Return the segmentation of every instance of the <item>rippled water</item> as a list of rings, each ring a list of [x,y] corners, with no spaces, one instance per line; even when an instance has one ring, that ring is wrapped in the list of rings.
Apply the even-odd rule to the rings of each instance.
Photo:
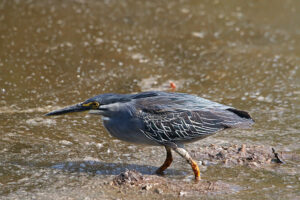
[[[37,193],[61,192],[63,188],[71,189],[85,186],[84,180],[98,179],[124,171],[125,167],[134,168],[146,174],[151,174],[164,158],[163,148],[128,145],[109,136],[101,125],[100,119],[94,116],[87,116],[83,113],[49,118],[42,116],[47,112],[56,108],[75,103],[100,93],[112,92],[119,93],[131,93],[153,89],[168,90],[170,80],[175,83],[179,92],[192,93],[206,98],[249,111],[257,122],[253,129],[227,131],[190,145],[189,149],[196,145],[211,143],[247,143],[273,146],[279,150],[300,154],[299,120],[300,116],[300,75],[299,71],[300,59],[300,2],[296,0],[278,1],[200,1],[107,1],[86,0],[68,1],[0,0],[0,7],[0,196],[16,198],[33,198]],[[256,199],[282,198],[297,199],[300,195],[299,162],[294,161],[279,167],[273,172],[243,168],[227,168],[209,167],[203,174],[203,178],[229,182],[244,188],[233,196]],[[190,168],[177,156],[169,172],[170,178],[182,178],[190,175]]]

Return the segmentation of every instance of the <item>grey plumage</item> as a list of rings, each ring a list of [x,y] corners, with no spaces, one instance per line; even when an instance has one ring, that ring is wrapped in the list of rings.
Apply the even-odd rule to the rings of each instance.
[[[171,149],[186,159],[191,166],[194,172],[196,181],[200,179],[200,172],[197,164],[183,147],[184,143],[190,142],[204,138],[224,129],[241,127],[244,128],[250,127],[254,121],[247,112],[243,111],[205,99],[192,95],[181,93],[172,93],[153,91],[134,94],[104,94],[93,97],[81,103],[75,105],[51,112],[45,115],[55,115],[90,110],[91,113],[101,115],[103,120],[103,124],[111,135],[121,140],[133,143],[152,145],[162,145],[166,147],[167,153],[167,157],[165,163],[156,172],[161,173],[171,164],[172,160]]]

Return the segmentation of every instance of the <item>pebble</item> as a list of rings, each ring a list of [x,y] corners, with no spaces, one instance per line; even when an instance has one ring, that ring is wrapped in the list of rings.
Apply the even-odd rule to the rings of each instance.
[[[146,190],[147,191],[151,189],[152,187],[153,186],[148,184],[144,186],[143,185],[142,190]]]
[[[162,194],[163,192],[163,190],[159,188],[157,188],[153,191],[158,194]]]
[[[187,194],[188,193],[184,191],[180,191],[179,196],[186,196]]]
[[[255,162],[251,162],[247,164],[251,167],[259,167],[258,163]]]
[[[202,160],[202,165],[207,166],[209,165],[209,161],[205,160],[203,162]]]
[[[70,145],[74,143],[71,142],[66,140],[63,140],[59,141],[59,143],[65,145]]]

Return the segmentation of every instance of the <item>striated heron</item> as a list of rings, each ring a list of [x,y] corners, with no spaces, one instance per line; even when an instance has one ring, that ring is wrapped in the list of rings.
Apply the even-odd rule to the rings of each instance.
[[[152,91],[133,94],[102,94],[91,98],[81,103],[47,113],[46,116],[57,115],[73,112],[89,111],[93,114],[97,114],[102,116],[104,126],[112,136],[127,142],[139,144],[164,146],[167,152],[166,159],[162,166],[158,168],[156,172],[160,174],[169,167],[173,160],[171,150],[173,150],[185,159],[192,167],[196,180],[200,180],[200,171],[198,165],[184,148],[184,144],[202,139],[224,129],[233,128],[248,128],[255,122],[248,113],[237,109],[192,95],[181,93],[173,93]]]

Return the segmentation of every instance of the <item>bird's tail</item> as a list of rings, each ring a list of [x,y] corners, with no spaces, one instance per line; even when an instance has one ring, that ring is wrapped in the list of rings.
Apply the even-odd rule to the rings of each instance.
[[[224,127],[225,126],[228,128],[250,128],[255,122],[253,118],[252,118],[248,112],[240,110],[233,108],[229,108],[225,110],[232,112],[231,113],[235,114],[234,120],[233,120],[229,122],[228,121],[224,123]]]

